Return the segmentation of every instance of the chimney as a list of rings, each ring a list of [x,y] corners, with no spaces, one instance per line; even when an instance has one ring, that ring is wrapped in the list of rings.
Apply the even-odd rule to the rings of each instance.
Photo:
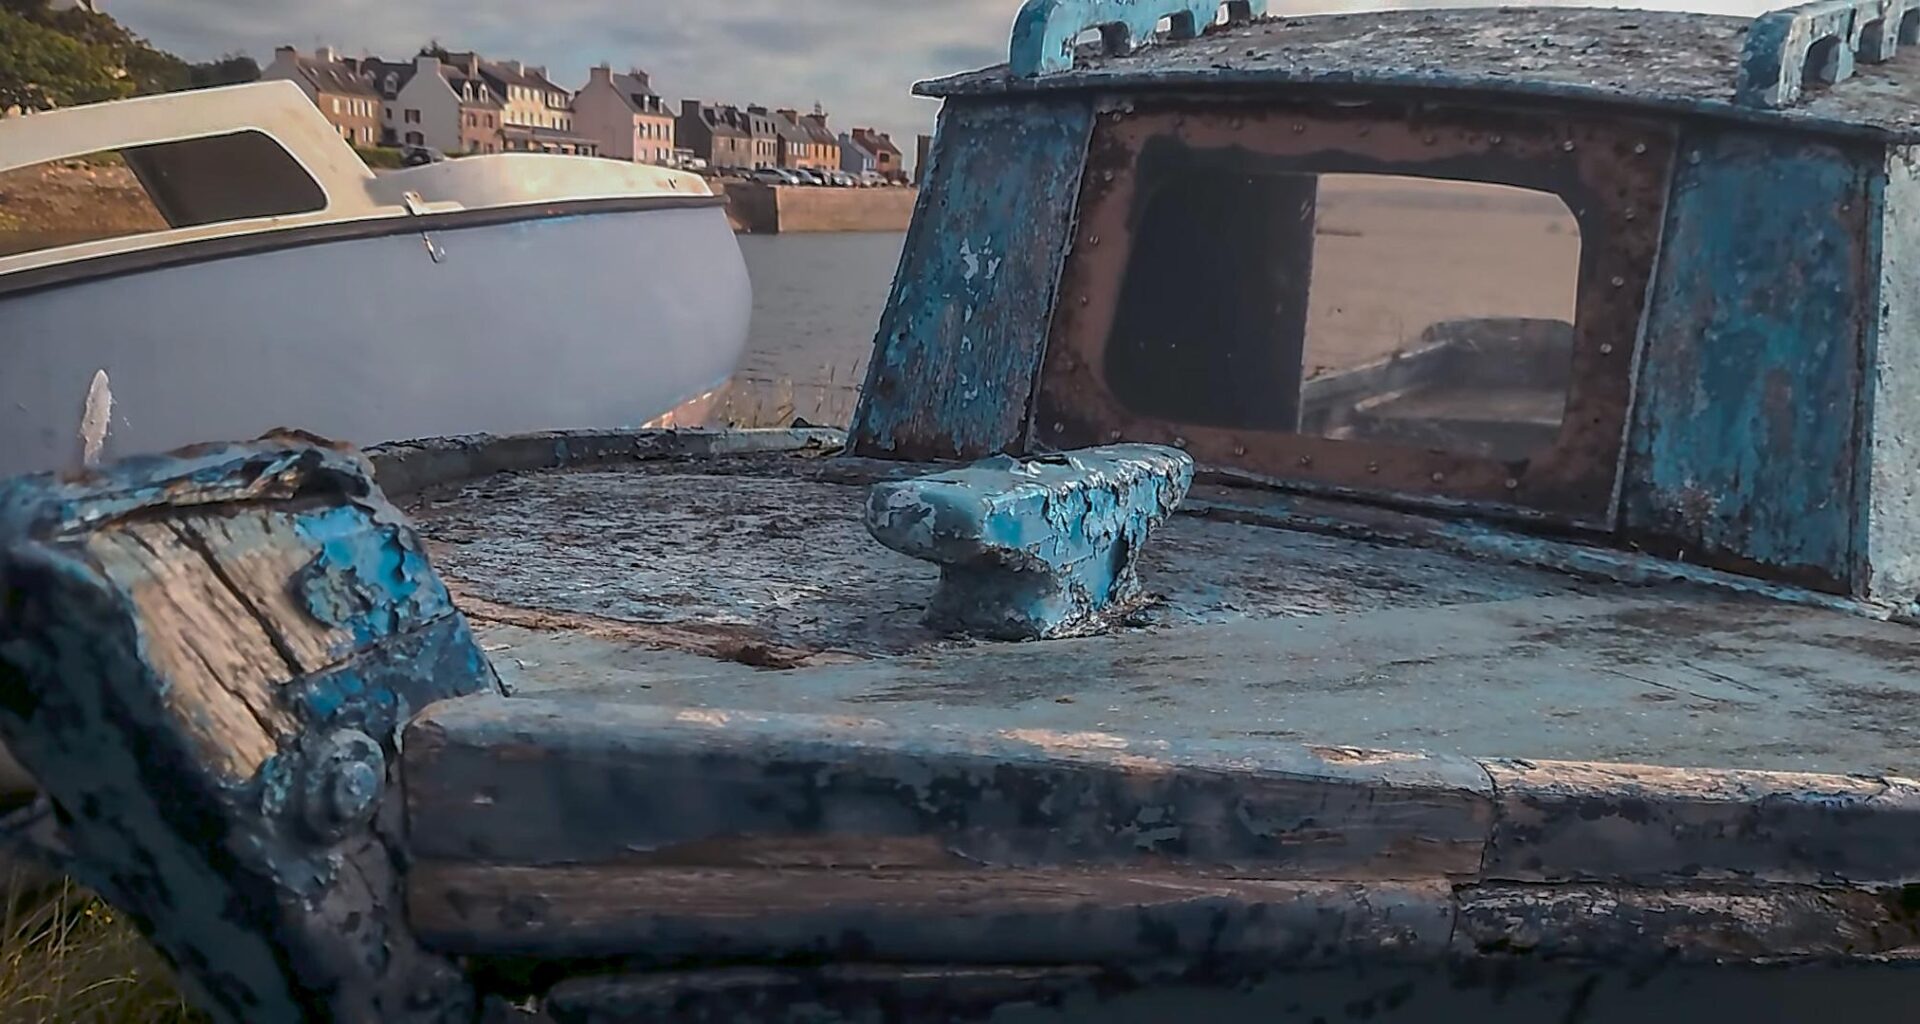
[[[506,64],[518,75],[526,75],[526,66],[521,60],[512,60]]]
[[[336,54],[334,49],[329,46],[322,46],[317,49],[315,53],[316,60],[325,63],[334,63],[336,60]]]
[[[590,79],[589,84],[611,84],[612,73],[610,65],[604,62],[600,65],[590,69]]]
[[[438,57],[431,54],[422,54],[417,56],[416,61],[417,73],[437,74],[441,73],[441,63]]]
[[[292,46],[278,46],[275,51],[275,55],[276,61],[283,59],[290,60],[297,58],[298,52],[296,48]]]
[[[649,73],[639,68],[631,68],[629,73],[632,78],[636,79],[641,86],[646,89],[651,90],[651,82]]]
[[[470,53],[466,55],[465,65],[467,76],[471,78],[477,78],[480,73],[480,60],[477,53]]]

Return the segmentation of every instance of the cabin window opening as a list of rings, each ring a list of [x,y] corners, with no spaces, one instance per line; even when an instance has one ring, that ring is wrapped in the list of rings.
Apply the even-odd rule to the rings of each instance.
[[[298,161],[271,137],[253,130],[236,133],[162,143],[57,160],[0,172],[0,257],[232,221],[315,212],[327,207],[326,193]]]
[[[1802,71],[1802,83],[1804,87],[1813,88],[1823,87],[1833,82],[1837,76],[1842,37],[1832,36],[1814,42],[1810,47]]]
[[[1105,356],[1107,385],[1129,413],[1166,421],[1385,443],[1502,460],[1526,459],[1554,445],[1566,414],[1581,266],[1580,224],[1558,195],[1505,185],[1372,173],[1251,173],[1229,165],[1186,167],[1162,176],[1140,207],[1136,234]]]

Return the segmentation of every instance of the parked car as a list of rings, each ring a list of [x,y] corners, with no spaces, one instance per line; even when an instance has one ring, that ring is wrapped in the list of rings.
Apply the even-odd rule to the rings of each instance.
[[[794,168],[789,171],[800,178],[802,183],[811,186],[826,186],[828,181],[822,172],[807,168]]]
[[[402,158],[403,166],[414,167],[444,162],[447,158],[443,152],[433,147],[417,145],[411,145],[404,148]]]
[[[801,182],[785,169],[766,167],[753,171],[749,176],[749,180],[763,184],[778,186],[783,185],[796,185]]]
[[[859,180],[860,186],[868,188],[881,187],[887,184],[887,180],[877,172],[870,170],[861,173]]]
[[[837,170],[829,172],[828,178],[833,186],[847,188],[856,187],[858,183],[852,175],[844,171]]]

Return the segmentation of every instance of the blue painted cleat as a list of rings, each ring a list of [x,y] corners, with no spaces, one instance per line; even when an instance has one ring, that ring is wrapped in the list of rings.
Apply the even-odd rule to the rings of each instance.
[[[895,551],[942,566],[942,581],[928,611],[928,624],[944,630],[1006,640],[1050,639],[1090,633],[1145,603],[1136,561],[1152,530],[1175,511],[1191,486],[1194,464],[1184,451],[1153,445],[1118,445],[1023,460],[1001,455],[965,468],[915,480],[877,485],[870,494],[865,523],[875,539]]]

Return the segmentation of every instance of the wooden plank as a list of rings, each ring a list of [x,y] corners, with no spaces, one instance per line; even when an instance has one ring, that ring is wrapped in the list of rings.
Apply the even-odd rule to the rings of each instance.
[[[1485,885],[1461,889],[1457,944],[1460,955],[1517,955],[1617,962],[1623,959],[1707,963],[1732,961],[1783,962],[1801,958],[1839,960],[1896,954],[1909,956],[1920,949],[1914,916],[1897,893],[1795,886],[1645,889],[1599,885]]]
[[[506,863],[757,864],[800,863],[866,867],[911,853],[910,863],[975,869],[1110,865],[1185,865],[1322,878],[1424,879],[1477,873],[1492,817],[1485,771],[1468,759],[1199,740],[1178,744],[1097,733],[1010,729],[990,733],[937,726],[897,728],[872,720],[518,698],[451,702],[429,709],[409,730],[404,754],[413,851],[421,858]]]
[[[555,1024],[724,1024],[821,1024],[826,1021],[985,1021],[998,1012],[1058,1003],[1069,994],[1087,995],[1104,986],[1101,972],[1091,967],[1060,967],[840,965],[809,969],[731,968],[574,978],[554,986],[544,1003]]]
[[[67,479],[46,476],[0,481],[0,678],[7,681],[0,733],[58,810],[64,847],[79,877],[135,920],[176,966],[189,996],[218,1024],[352,1020],[415,1022],[466,1019],[475,1009],[471,985],[454,964],[420,947],[407,929],[401,903],[398,801],[383,799],[398,785],[396,739],[411,710],[447,696],[497,690],[496,679],[421,553],[421,541],[372,485],[371,469],[356,456],[302,437],[276,436],[251,445],[214,446],[125,462]]]
[[[881,321],[868,376],[850,433],[854,454],[881,458],[935,460],[972,459],[1019,447],[1025,432],[1029,399],[1041,361],[1092,123],[1092,103],[1083,95],[1013,101],[957,101],[945,107],[892,295]]]
[[[1450,887],[1445,883],[1286,882],[1152,872],[905,870],[896,871],[583,867],[534,868],[423,862],[409,873],[408,902],[411,924],[432,946],[461,954],[585,957],[641,955],[667,960],[685,957],[780,958],[799,954],[853,960],[880,950],[893,961],[1024,964],[1198,960],[1296,966],[1442,954],[1451,933]]]
[[[1694,879],[1764,880],[1793,883],[1898,883],[1920,879],[1920,784],[1905,780],[1805,774],[1694,770],[1634,765],[1520,761],[1487,761],[1498,795],[1498,818],[1487,853],[1485,878],[1524,881],[1598,880],[1653,883]]]

